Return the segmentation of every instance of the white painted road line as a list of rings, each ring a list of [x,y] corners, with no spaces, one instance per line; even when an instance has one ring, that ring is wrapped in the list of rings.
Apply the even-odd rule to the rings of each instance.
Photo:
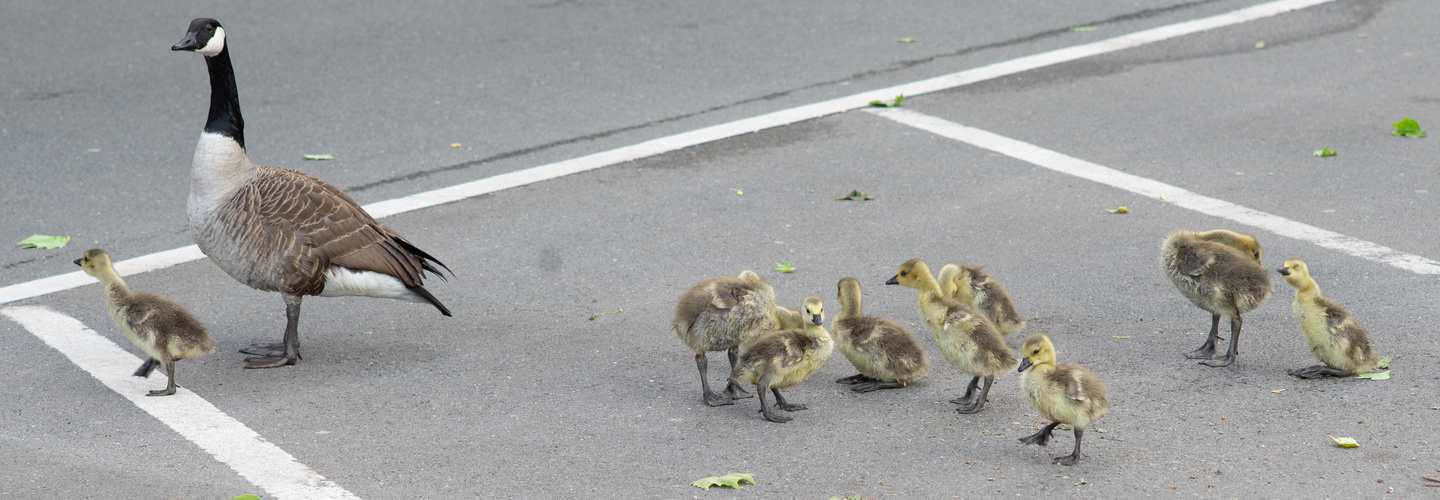
[[[1002,154],[1052,170],[1118,188],[1208,215],[1224,218],[1290,238],[1308,242],[1353,256],[1381,263],[1419,274],[1431,275],[1440,274],[1440,263],[1415,255],[1398,251],[1387,247],[1189,191],[1182,188],[1123,172],[979,129],[905,109],[872,109],[867,111],[896,122]]]
[[[656,139],[612,150],[366,205],[367,212],[378,218],[430,207],[639,159],[728,138],[865,107],[870,101],[891,99],[897,95],[916,96],[1048,66],[1277,15],[1335,1],[1331,0],[1280,0],[1205,18],[1150,29],[1100,41],[1014,59],[942,76],[801,106]],[[97,281],[79,271],[0,288],[0,305],[83,286]],[[122,277],[204,258],[195,246],[190,246],[117,262],[115,266]]]
[[[165,424],[267,493],[266,498],[289,499],[358,499],[353,494],[325,478],[243,424],[225,414],[195,393],[180,387],[174,395],[163,397],[146,397],[148,390],[162,388],[162,381],[131,376],[143,361],[75,319],[44,307],[32,306],[0,309],[0,313],[14,320],[106,386]]]

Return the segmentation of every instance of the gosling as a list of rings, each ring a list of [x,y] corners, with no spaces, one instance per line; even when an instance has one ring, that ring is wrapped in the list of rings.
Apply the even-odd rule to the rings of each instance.
[[[1277,270],[1292,287],[1296,288],[1296,297],[1292,305],[1293,313],[1313,354],[1324,364],[1288,371],[1289,375],[1304,379],[1318,378],[1323,376],[1338,377],[1352,376],[1374,370],[1378,363],[1378,355],[1371,346],[1367,330],[1355,320],[1344,306],[1322,295],[1317,283],[1311,276],[1306,263],[1299,259],[1289,259]]]
[[[860,373],[853,376],[837,379],[837,383],[853,385],[852,390],[861,393],[884,389],[901,388],[928,375],[929,365],[924,350],[909,331],[902,325],[892,320],[864,315],[862,311],[862,296],[859,280],[847,276],[838,282],[838,301],[843,308],[837,313],[831,332],[836,346]]]
[[[1201,363],[1215,368],[1231,365],[1238,354],[1238,341],[1242,325],[1241,315],[1254,309],[1265,302],[1273,292],[1273,285],[1266,270],[1260,263],[1262,252],[1257,240],[1253,236],[1222,230],[1195,232],[1181,230],[1171,234],[1161,243],[1161,259],[1167,275],[1181,293],[1194,304],[1212,314],[1212,325],[1206,341],[1197,349],[1185,355],[1191,359],[1204,359]],[[1231,320],[1231,339],[1228,353],[1222,357],[1215,356],[1219,322],[1222,315]]]
[[[746,270],[735,276],[722,276],[701,282],[682,294],[677,303],[672,323],[672,331],[695,352],[695,362],[701,379],[704,404],[712,407],[732,404],[733,399],[752,397],[738,384],[731,380],[722,394],[711,392],[706,354],[710,351],[726,351],[732,371],[736,368],[741,344],[747,345],[761,333],[776,329],[775,292],[772,286],[752,271]]]
[[[1018,369],[1021,373],[1020,386],[1022,391],[1042,416],[1052,421],[1036,433],[1018,440],[1024,444],[1047,445],[1053,430],[1062,423],[1070,425],[1073,429],[1075,440],[1074,450],[1070,455],[1058,458],[1055,463],[1068,466],[1078,463],[1081,453],[1081,444],[1085,428],[1108,412],[1110,407],[1105,386],[1094,374],[1079,365],[1069,363],[1057,364],[1054,345],[1044,333],[1034,333],[1025,339],[1022,352],[1024,357]]]
[[[964,395],[950,402],[961,405],[956,411],[965,414],[976,413],[983,408],[994,378],[1001,376],[1017,365],[1019,360],[1006,344],[995,326],[982,315],[977,314],[967,305],[958,300],[943,296],[936,280],[930,273],[927,265],[921,259],[911,259],[903,264],[887,284],[896,284],[916,289],[919,293],[917,308],[931,329],[942,354],[951,365],[973,377]],[[986,383],[977,398],[976,390],[983,378]]]
[[[147,396],[166,396],[175,394],[177,386],[174,365],[175,361],[215,353],[216,343],[204,325],[179,304],[154,294],[130,291],[126,283],[114,269],[109,255],[101,249],[90,249],[73,262],[88,274],[100,280],[104,287],[107,309],[113,320],[131,342],[149,357],[133,375],[147,379],[157,365],[163,365],[169,380],[166,389],[149,391]]]
[[[943,295],[962,301],[991,321],[1003,336],[1009,336],[1022,330],[1026,323],[1024,319],[1019,313],[1012,297],[996,278],[987,273],[983,268],[951,263],[943,266],[936,277]]]
[[[766,389],[772,392],[775,398],[775,407],[790,412],[808,409],[805,405],[788,403],[780,392],[801,382],[817,371],[831,355],[834,349],[834,341],[823,327],[824,315],[821,299],[813,296],[806,298],[801,312],[806,321],[803,329],[779,330],[763,334],[746,349],[739,363],[732,372],[729,383],[736,384],[743,382],[754,384],[761,403],[761,412],[768,421],[779,423],[789,422],[793,418],[775,413],[766,396]]]

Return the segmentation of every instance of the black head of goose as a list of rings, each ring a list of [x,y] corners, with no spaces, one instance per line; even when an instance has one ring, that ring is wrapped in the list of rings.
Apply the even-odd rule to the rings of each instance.
[[[302,296],[367,296],[433,304],[446,317],[452,313],[422,285],[427,272],[443,278],[438,268],[449,268],[370,216],[357,202],[335,186],[294,170],[254,165],[246,154],[239,101],[224,28],[215,19],[203,18],[192,20],[184,39],[171,49],[204,54],[212,87],[209,115],[194,156],[187,212],[190,229],[198,247],[229,275],[253,288],[283,293],[288,323],[281,344],[256,344],[241,351],[256,356],[247,358],[247,368],[278,367],[298,362],[298,319]]]

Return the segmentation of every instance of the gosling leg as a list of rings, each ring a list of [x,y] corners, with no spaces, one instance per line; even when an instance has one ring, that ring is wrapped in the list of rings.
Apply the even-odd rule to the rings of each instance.
[[[764,415],[765,419],[777,423],[785,423],[793,419],[791,417],[780,415],[772,410],[766,395],[767,391],[757,385],[757,391],[761,404],[761,408],[760,412]],[[779,397],[779,392],[775,390],[775,395]]]
[[[973,403],[973,397],[981,379],[979,376],[975,376],[969,384],[965,393],[961,397],[950,400],[950,403],[962,405]]]
[[[1232,337],[1231,335],[1229,350],[1225,356],[1202,361],[1199,363],[1213,367],[1221,367],[1230,366],[1238,355],[1238,341],[1242,324],[1242,319],[1238,315],[1232,319],[1231,323]]]
[[[733,403],[733,399],[728,392],[725,394],[718,394],[711,391],[708,375],[708,361],[704,352],[695,354],[695,362],[701,378],[703,401],[708,406],[715,407],[728,405]],[[732,380],[729,384],[735,384]]]
[[[806,406],[802,404],[792,404],[787,402],[779,390],[779,389],[772,387],[770,390],[772,391],[776,399],[776,406],[781,409],[792,412],[794,411],[807,410]]]
[[[1346,377],[1354,375],[1346,371],[1333,368],[1326,365],[1316,365],[1310,367],[1298,369],[1288,370],[1287,373],[1292,376],[1303,379],[1310,379],[1326,377]]]
[[[159,361],[153,358],[148,358],[132,375],[137,377],[148,378],[151,373],[160,363]]]
[[[1072,454],[1067,456],[1058,458],[1055,463],[1061,465],[1072,466],[1079,462],[1081,451],[1081,443],[1084,431],[1083,427],[1077,426],[1074,428],[1075,444]]]
[[[971,404],[957,409],[957,412],[964,414],[972,414],[977,413],[983,409],[990,389],[992,385],[994,377],[985,377],[983,387],[978,395]]]
[[[162,390],[153,390],[148,392],[146,396],[166,396],[176,394],[176,385],[174,371],[174,360],[168,363],[164,363],[168,378],[167,388]]]
[[[906,387],[906,384],[898,381],[887,381],[871,380],[871,381],[858,384],[851,389],[855,392],[860,393],[870,392],[879,390]]]
[[[755,397],[748,392],[736,381],[732,379],[727,383],[725,392],[726,396],[731,399],[741,399]],[[735,373],[735,368],[738,362],[739,352],[739,347],[733,347],[727,350],[727,356],[730,363],[731,373]]]
[[[856,384],[874,381],[862,373],[851,376],[838,379],[834,382],[844,384]]]
[[[1189,359],[1210,359],[1215,357],[1215,348],[1218,337],[1218,327],[1221,316],[1220,314],[1212,314],[1212,326],[1208,335],[1206,342],[1197,349],[1185,355]]]
[[[1051,437],[1052,431],[1061,423],[1057,422],[1052,422],[1037,432],[1029,436],[1017,439],[1023,444],[1032,444],[1042,446],[1046,446]]]
[[[259,346],[270,349],[256,356],[245,358],[247,364],[244,368],[271,368],[296,364],[300,360],[298,334],[298,324],[300,312],[301,296],[285,294],[284,299],[286,306],[287,325],[283,337],[283,341],[281,345]],[[249,350],[253,350],[257,346],[252,346]]]

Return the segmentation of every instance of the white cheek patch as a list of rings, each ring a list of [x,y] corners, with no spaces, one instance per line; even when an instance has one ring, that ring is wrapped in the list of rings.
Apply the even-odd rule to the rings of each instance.
[[[217,27],[214,34],[204,46],[195,51],[207,57],[217,55],[223,50],[225,43],[225,36],[223,27]]]

